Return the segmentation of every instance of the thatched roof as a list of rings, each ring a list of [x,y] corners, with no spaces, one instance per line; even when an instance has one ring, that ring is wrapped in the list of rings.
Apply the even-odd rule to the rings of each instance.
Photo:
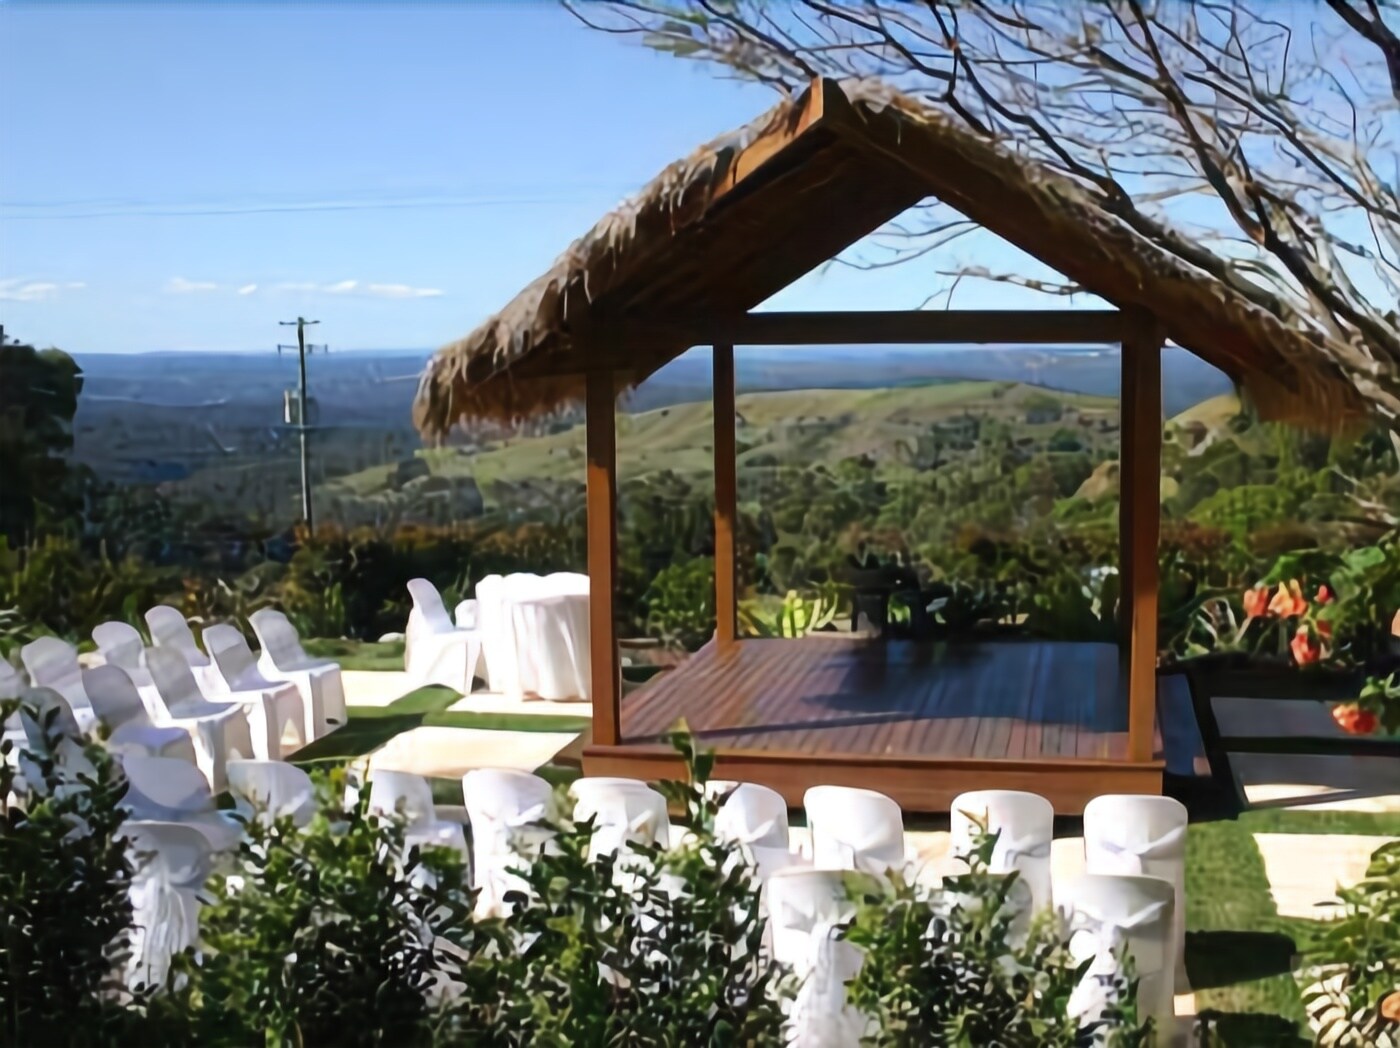
[[[415,404],[415,422],[428,436],[440,436],[457,423],[477,419],[514,420],[542,414],[582,398],[586,371],[603,366],[616,370],[619,387],[636,384],[689,347],[694,325],[747,311],[916,203],[933,196],[1120,308],[1140,308],[1154,314],[1168,337],[1236,378],[1267,417],[1333,427],[1379,408],[1394,416],[1400,408],[1365,381],[1373,366],[1365,354],[1255,284],[1208,272],[1158,244],[1109,210],[1075,181],[969,131],[937,112],[879,83],[817,81],[810,90],[666,168],[657,178],[573,243],[549,270],[468,336],[441,349],[427,366]]]

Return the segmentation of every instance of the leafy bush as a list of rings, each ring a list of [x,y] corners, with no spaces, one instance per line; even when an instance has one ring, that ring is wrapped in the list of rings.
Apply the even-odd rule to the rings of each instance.
[[[1096,1028],[1085,1029],[1067,1015],[1067,1005],[1087,966],[1074,962],[1056,916],[1046,913],[1033,920],[1024,939],[1012,933],[1015,908],[1007,904],[1016,884],[1016,874],[999,876],[986,873],[997,836],[981,833],[968,860],[969,873],[944,879],[942,888],[927,889],[894,871],[889,878],[853,881],[858,912],[845,937],[865,952],[861,970],[848,987],[849,1001],[875,1021],[865,1044],[905,1048],[928,1045],[997,1045],[1009,1048],[1081,1045],[1091,1041],[1121,1046],[1150,1044],[1150,1024],[1137,1021],[1132,982],[1122,980],[1111,990],[1115,1001]]]
[[[715,628],[714,562],[712,558],[697,558],[687,561],[673,563],[657,574],[643,596],[648,633],[690,651],[696,650],[713,637]]]
[[[83,754],[94,772],[80,777],[58,755],[59,739],[51,719],[44,727],[50,745],[26,748],[19,756],[10,740],[0,744],[0,889],[0,1040],[7,1044],[116,1043],[134,1017],[111,998],[114,968],[123,960],[124,934],[131,924],[131,906],[127,894],[132,870],[117,834],[125,816],[117,804],[126,786],[117,765],[100,747],[89,746]],[[7,717],[19,708],[18,702],[0,703],[0,715]]]
[[[1400,1038],[1400,841],[1384,845],[1373,854],[1363,880],[1353,887],[1338,889],[1343,911],[1338,919],[1328,922],[1315,950],[1315,959],[1336,975],[1321,980],[1304,995],[1308,1010],[1323,1017],[1319,1043],[1368,1045],[1379,1044],[1386,1034],[1393,1042]]]
[[[811,594],[802,594],[790,589],[782,599],[758,598],[739,602],[738,613],[740,623],[746,633],[757,637],[774,638],[799,638],[830,627],[841,609],[842,597],[839,589],[833,585]]]
[[[210,879],[207,891],[214,901],[201,914],[202,957],[185,965],[200,994],[199,1043],[238,1045],[256,1042],[329,1045],[430,1044],[449,1022],[431,1002],[437,972],[446,966],[445,944],[466,957],[479,956],[492,928],[470,921],[471,898],[460,857],[449,849],[408,847],[400,822],[375,818],[368,812],[368,790],[351,803],[345,802],[345,770],[317,776],[318,812],[306,829],[296,829],[289,819],[250,822],[231,869]]]

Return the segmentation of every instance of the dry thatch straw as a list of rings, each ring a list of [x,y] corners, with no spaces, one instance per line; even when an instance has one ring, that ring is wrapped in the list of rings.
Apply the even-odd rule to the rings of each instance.
[[[541,415],[582,398],[586,370],[607,367],[621,387],[637,383],[687,348],[706,322],[746,311],[922,199],[936,197],[1117,307],[1142,309],[1155,316],[1168,338],[1235,377],[1265,416],[1333,430],[1373,413],[1400,415],[1400,403],[1377,383],[1377,355],[1249,281],[1199,267],[1153,241],[1173,237],[1171,230],[1133,228],[1072,179],[971,131],[881,83],[817,81],[810,90],[676,162],[570,246],[551,268],[475,331],[438,351],[420,381],[414,419],[425,435],[438,438],[459,422],[481,419],[511,421]]]

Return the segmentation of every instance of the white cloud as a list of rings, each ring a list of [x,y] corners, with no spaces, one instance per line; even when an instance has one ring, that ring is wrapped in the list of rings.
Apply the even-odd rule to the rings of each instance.
[[[203,281],[192,281],[182,277],[172,277],[165,286],[165,292],[173,294],[181,294],[211,292],[218,289],[218,283]]]
[[[0,279],[0,301],[25,302],[45,301],[55,298],[61,290],[78,290],[86,286],[81,282],[69,282],[62,284],[46,281],[32,281],[19,278]]]
[[[247,296],[256,292],[258,287],[257,283],[250,283],[239,288],[237,292],[238,296]]]
[[[373,283],[367,284],[357,280],[345,280],[322,285],[308,282],[286,283],[278,285],[278,291],[402,300],[438,297],[445,293],[439,288],[419,288],[404,284]]]

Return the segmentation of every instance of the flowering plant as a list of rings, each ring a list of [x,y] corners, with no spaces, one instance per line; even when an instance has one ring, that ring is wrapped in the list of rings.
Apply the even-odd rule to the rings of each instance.
[[[1319,584],[1308,597],[1302,584],[1297,578],[1279,582],[1276,589],[1261,583],[1244,591],[1241,597],[1242,614],[1237,613],[1234,603],[1226,596],[1213,597],[1203,603],[1187,630],[1187,655],[1199,655],[1214,651],[1262,652],[1272,647],[1279,655],[1289,654],[1298,666],[1314,665],[1332,655],[1332,616],[1337,603],[1335,593],[1327,583]]]

